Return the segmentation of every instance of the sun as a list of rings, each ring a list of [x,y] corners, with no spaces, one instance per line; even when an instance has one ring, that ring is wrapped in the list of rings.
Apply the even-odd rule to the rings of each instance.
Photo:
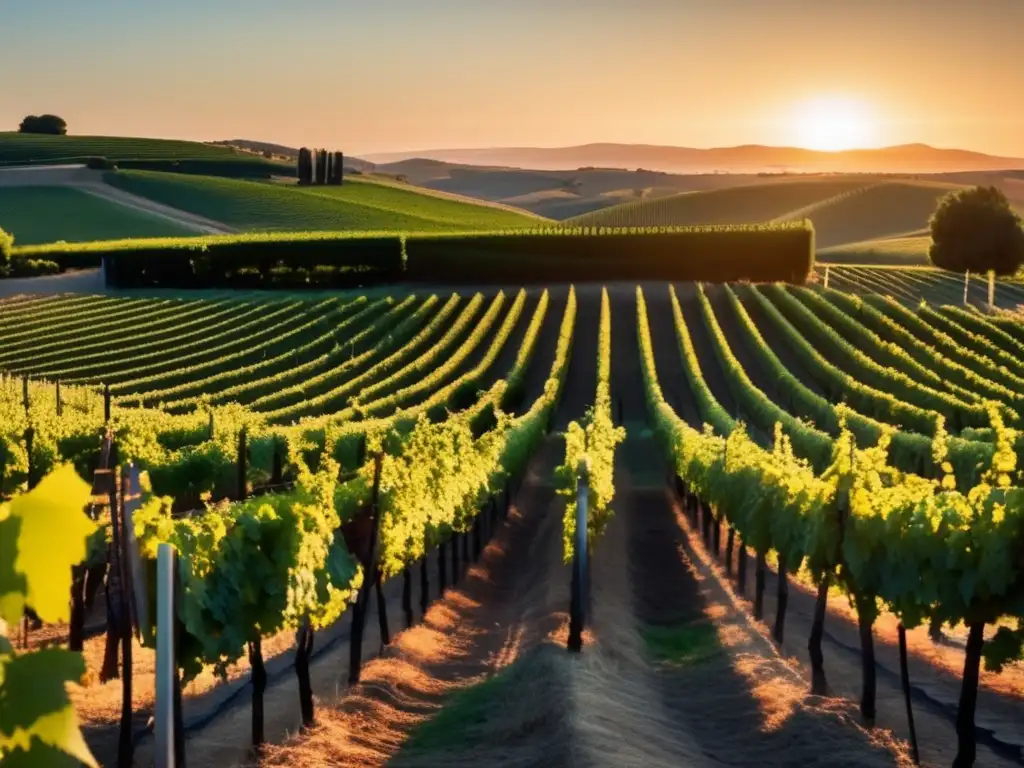
[[[866,147],[874,142],[876,130],[876,122],[868,105],[854,98],[842,96],[819,97],[798,105],[793,118],[793,130],[799,146],[812,150],[835,151]]]

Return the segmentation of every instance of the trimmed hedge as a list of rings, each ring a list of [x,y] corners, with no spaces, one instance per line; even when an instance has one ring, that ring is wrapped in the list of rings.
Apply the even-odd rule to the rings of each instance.
[[[299,235],[290,237],[260,238],[245,237],[203,238],[201,245],[188,240],[166,244],[140,245],[110,251],[103,254],[106,283],[119,288],[151,286],[182,288],[348,288],[401,280],[403,268],[402,242],[398,236],[340,237],[313,238]]]
[[[58,244],[17,249],[17,255],[53,260],[63,269],[103,265],[110,287],[251,288],[355,287],[396,282],[447,284],[515,284],[600,281],[738,281],[804,283],[814,264],[814,233],[809,221],[797,224],[614,230],[593,228],[520,230],[509,233],[430,235],[323,233],[274,234],[116,241],[72,245]]]
[[[8,276],[14,278],[56,274],[62,271],[59,265],[53,261],[49,260],[27,258],[16,256],[10,260]]]
[[[720,282],[741,280],[804,283],[814,264],[814,231],[809,221],[794,225],[766,226],[629,229],[613,230],[586,228],[539,234],[526,232],[408,237],[406,244],[408,281],[432,283],[508,283],[639,280],[707,281]]]

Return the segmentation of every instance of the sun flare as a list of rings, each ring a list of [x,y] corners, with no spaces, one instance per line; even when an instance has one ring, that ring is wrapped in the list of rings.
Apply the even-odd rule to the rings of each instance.
[[[798,105],[794,117],[794,132],[799,146],[809,149],[827,151],[836,151],[871,146],[876,137],[876,122],[867,104],[849,97],[836,96],[817,98]]]

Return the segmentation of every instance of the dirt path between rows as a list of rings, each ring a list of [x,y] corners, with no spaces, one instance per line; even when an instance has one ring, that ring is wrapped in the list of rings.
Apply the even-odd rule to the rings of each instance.
[[[916,655],[912,646],[909,663],[916,727],[922,763],[927,766],[949,766],[957,750],[955,719],[959,680]],[[1020,716],[1021,703],[982,688],[980,692],[976,721],[980,734],[977,762],[979,766],[1005,768],[1024,764],[1015,743],[1024,739]],[[861,695],[860,647],[856,626],[835,599],[831,598],[826,622],[823,650],[830,693],[853,705]],[[875,638],[877,681],[877,725],[902,740],[909,739],[905,704],[899,678],[898,648],[885,634],[876,631]],[[815,597],[807,588],[791,580],[784,639],[780,651],[794,670],[798,669],[809,690],[810,671],[807,649]],[[730,594],[738,612],[749,614],[752,610],[754,561],[748,556],[748,583],[746,596],[736,595],[734,583],[724,577],[724,562],[713,562],[700,537],[684,514],[680,503],[673,499],[677,517],[687,534],[687,546]],[[777,580],[774,570],[768,569],[762,630],[766,633],[775,620]]]
[[[595,636],[602,641],[602,622],[634,623],[641,642],[632,650],[640,656],[645,672],[633,671],[631,684],[645,679],[649,694],[645,716],[660,724],[657,742],[662,748],[661,758],[619,765],[681,766],[832,766],[890,766],[907,764],[901,748],[884,734],[867,732],[855,723],[850,702],[809,696],[803,678],[781,657],[744,610],[736,610],[715,577],[690,548],[665,482],[664,465],[657,445],[652,438],[632,436],[617,454],[615,520],[597,551],[621,541],[625,561],[618,567],[628,582],[626,610],[611,618],[595,591]],[[601,570],[600,579],[613,577],[609,570]]]

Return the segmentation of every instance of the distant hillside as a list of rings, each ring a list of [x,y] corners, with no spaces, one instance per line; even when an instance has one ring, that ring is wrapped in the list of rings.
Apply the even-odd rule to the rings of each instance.
[[[589,226],[685,226],[689,225],[758,223],[787,218],[791,212],[804,210],[816,203],[849,194],[873,181],[859,176],[841,176],[806,179],[800,178],[675,195],[654,200],[630,202],[570,219],[568,223]]]
[[[385,174],[418,186],[515,206],[549,218],[560,220],[633,200],[650,200],[674,194],[748,184],[763,180],[756,175],[676,175],[655,171],[636,171],[597,169],[583,169],[567,171],[526,170],[453,164],[440,161],[417,158],[394,163],[376,165],[375,175]]]
[[[268,152],[274,156],[285,158],[292,160],[297,160],[299,148],[267,142],[242,139],[233,139],[213,142],[213,144],[228,147],[237,147],[250,152],[260,154]],[[374,164],[356,157],[345,156],[345,167],[354,169],[363,172],[369,172],[373,170]]]
[[[926,229],[940,199],[959,186],[932,182],[887,181],[802,214],[814,223],[817,247],[823,249],[851,243],[901,236],[915,235],[921,230]]]
[[[678,173],[756,173],[768,170],[784,170],[796,172],[887,173],[913,174],[1012,169],[1024,169],[1024,159],[999,157],[958,149],[941,149],[919,144],[837,152],[823,152],[791,147],[774,147],[757,145],[704,149],[683,147],[603,143],[557,148],[438,149],[366,155],[365,159],[380,165],[415,158],[424,158],[458,164],[553,170],[564,170],[589,166],[628,169],[643,168]]]
[[[294,175],[293,166],[273,162],[257,155],[228,147],[198,142],[174,140],[122,137],[82,136],[53,136],[7,132],[0,132],[0,166],[38,164],[60,164],[81,163],[92,157],[104,157],[126,168],[194,172],[240,177],[269,177],[273,175]]]

